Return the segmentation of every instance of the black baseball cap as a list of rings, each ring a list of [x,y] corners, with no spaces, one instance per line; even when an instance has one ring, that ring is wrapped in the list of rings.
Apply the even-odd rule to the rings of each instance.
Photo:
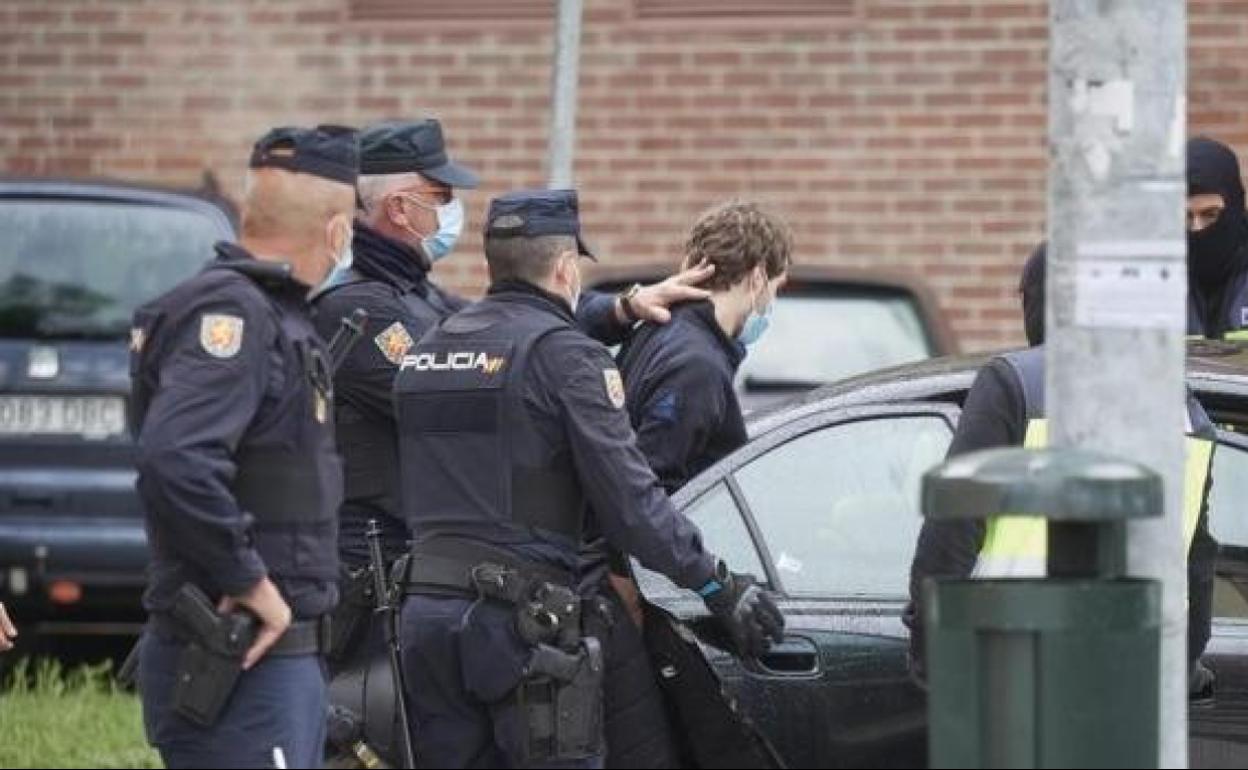
[[[475,189],[479,183],[478,175],[469,169],[454,162],[447,154],[441,124],[433,118],[419,121],[389,121],[367,127],[360,135],[361,157],[361,174],[370,175],[415,172],[454,188]]]
[[[492,200],[489,207],[485,228],[485,236],[493,238],[520,237],[531,237],[547,235],[570,235],[576,238],[579,253],[592,260],[596,259],[581,237],[577,191],[570,189],[524,190],[508,193]]]
[[[289,126],[273,128],[258,140],[254,146],[249,164],[249,168],[275,168],[314,175],[328,180],[354,186],[358,178],[360,157],[357,132],[347,126],[321,125],[311,129]]]

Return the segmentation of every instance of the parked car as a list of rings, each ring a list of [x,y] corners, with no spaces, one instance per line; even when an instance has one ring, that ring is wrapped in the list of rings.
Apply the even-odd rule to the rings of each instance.
[[[101,630],[100,622],[119,630],[135,630],[144,616],[139,603],[148,556],[140,509],[134,487],[133,452],[127,424],[130,325],[133,308],[195,273],[211,255],[213,242],[234,236],[233,211],[220,199],[188,192],[103,182],[0,179],[0,358],[0,597],[21,620],[23,631]]]
[[[901,623],[911,559],[921,521],[919,487],[922,474],[944,459],[964,397],[984,357],[944,358],[871,374],[810,392],[751,418],[749,443],[691,481],[673,500],[700,527],[709,548],[739,570],[754,572],[778,592],[787,623],[785,642],[757,661],[741,662],[706,642],[701,647],[733,695],[790,767],[917,767],[926,764],[926,700],[907,672],[908,632]],[[1193,767],[1243,767],[1248,748],[1248,510],[1248,344],[1199,343],[1190,362],[1188,382],[1220,428],[1210,509],[1212,534],[1221,542],[1213,635],[1205,660],[1218,676],[1214,704],[1191,708]],[[716,629],[699,598],[636,564],[640,587],[648,599],[678,616],[705,642],[717,639]]]
[[[738,374],[738,386],[746,412],[782,400],[789,395],[867,372],[958,352],[952,331],[931,291],[920,280],[905,273],[871,269],[824,266],[795,265],[778,298],[770,328],[745,359]],[[671,265],[625,265],[593,269],[587,284],[598,290],[617,292],[636,282],[644,284],[660,280],[674,271]]]

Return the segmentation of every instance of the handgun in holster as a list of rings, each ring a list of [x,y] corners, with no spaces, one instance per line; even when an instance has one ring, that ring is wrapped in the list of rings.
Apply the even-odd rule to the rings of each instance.
[[[252,613],[241,609],[219,614],[210,600],[199,588],[188,583],[182,586],[172,606],[172,616],[186,634],[187,643],[180,657],[173,699],[175,711],[184,718],[204,727],[214,725],[237,683],[245,654],[254,641],[258,632],[258,621]]]
[[[580,638],[572,652],[547,644],[540,644],[535,647],[526,667],[525,676],[517,688],[520,711],[527,723],[526,757],[529,762],[559,761],[589,758],[601,753],[603,732],[602,691],[604,672],[603,652],[598,639],[592,636]]]
[[[567,586],[545,583],[534,591],[531,600],[518,607],[517,628],[520,636],[534,647],[518,690],[519,705],[527,723],[526,757],[533,762],[587,758],[601,753],[603,657],[599,639],[582,635],[582,599]]]

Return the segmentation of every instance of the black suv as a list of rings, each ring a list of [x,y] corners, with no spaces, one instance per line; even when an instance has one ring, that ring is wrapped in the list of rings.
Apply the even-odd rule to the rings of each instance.
[[[148,559],[141,514],[134,486],[133,452],[127,424],[130,324],[134,308],[195,273],[211,256],[213,242],[235,236],[233,209],[216,196],[104,182],[0,179],[0,412],[0,597],[26,629],[59,632],[102,629],[101,622],[129,631],[144,617],[138,600]]]

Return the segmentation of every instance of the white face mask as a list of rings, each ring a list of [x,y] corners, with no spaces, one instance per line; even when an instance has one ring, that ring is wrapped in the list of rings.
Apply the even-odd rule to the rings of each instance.
[[[334,264],[318,288],[322,289],[330,287],[345,279],[350,271],[353,264],[353,231],[349,229],[344,243],[336,255],[331,255]]]
[[[583,285],[578,264],[574,264],[578,257],[573,257],[574,263],[573,269],[576,274],[576,285],[569,299],[573,313],[575,313],[579,305],[579,301],[582,293]]]
[[[353,266],[353,239],[354,237],[353,228],[348,228],[343,244],[334,259],[335,263],[335,270],[342,271],[347,271]]]

